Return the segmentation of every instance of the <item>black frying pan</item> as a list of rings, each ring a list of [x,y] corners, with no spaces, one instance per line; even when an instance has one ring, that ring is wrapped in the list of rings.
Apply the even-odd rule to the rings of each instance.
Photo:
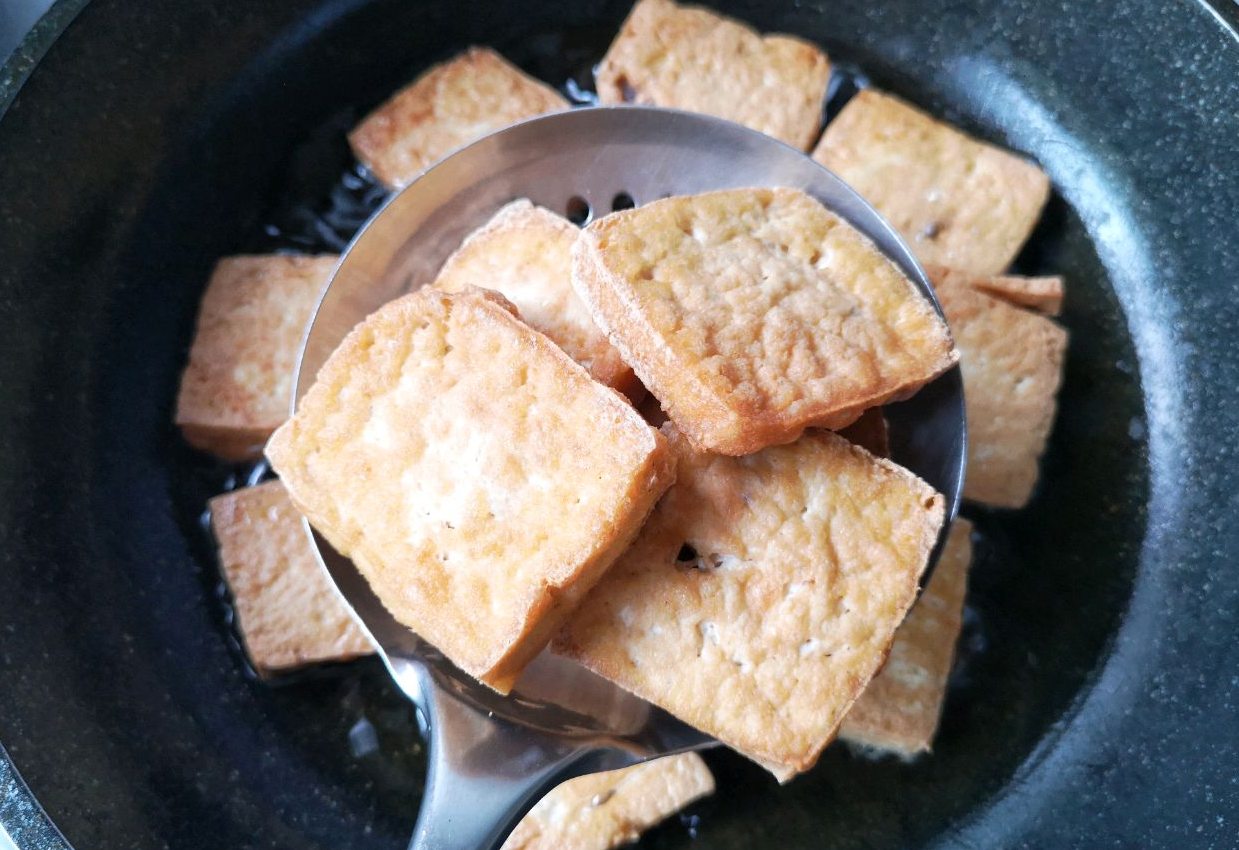
[[[22,58],[0,78],[0,241],[0,740],[50,816],[77,848],[401,848],[414,818],[423,760],[411,712],[375,663],[336,668],[273,687],[247,676],[219,599],[212,549],[198,522],[206,498],[228,486],[231,472],[185,449],[169,422],[200,291],[217,255],[298,245],[351,161],[342,134],[366,108],[422,68],[472,42],[492,44],[544,80],[585,82],[630,1],[561,3],[233,0],[204,3],[101,1],[63,0],[23,54],[34,58],[67,26],[15,97]],[[1064,321],[1073,333],[1061,410],[1035,503],[1020,513],[966,509],[980,530],[964,641],[935,754],[913,765],[862,759],[833,746],[813,772],[781,790],[758,768],[726,752],[709,754],[719,793],[646,836],[648,847],[781,847],[1236,847],[1239,828],[1238,470],[1239,420],[1239,14],[1228,0],[1054,4],[1013,0],[791,3],[719,2],[715,5],[764,29],[794,32],[820,41],[839,63],[985,136],[1031,153],[1050,173],[1058,191],[1019,268],[1066,274],[1071,285]],[[0,756],[0,821],[22,847],[62,847],[4,760]],[[363,188],[335,210],[340,228],[370,203]],[[372,751],[355,731],[364,719],[378,734]]]

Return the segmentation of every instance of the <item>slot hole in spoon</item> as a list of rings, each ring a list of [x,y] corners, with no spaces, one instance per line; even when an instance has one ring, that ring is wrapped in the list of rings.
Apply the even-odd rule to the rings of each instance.
[[[582,227],[589,223],[592,218],[592,209],[589,203],[582,197],[578,195],[573,195],[567,202],[565,209],[565,214],[569,221],[578,226]]]
[[[632,195],[627,192],[621,192],[616,194],[612,200],[611,206],[612,212],[635,208],[636,203]]]

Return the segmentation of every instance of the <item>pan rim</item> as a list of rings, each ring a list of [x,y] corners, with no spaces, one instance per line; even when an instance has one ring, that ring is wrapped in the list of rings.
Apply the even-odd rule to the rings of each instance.
[[[0,67],[0,120],[2,120],[28,78],[54,43],[91,0],[56,0],[41,17]]]
[[[71,846],[25,783],[4,746],[0,742],[0,850],[13,847],[23,850],[72,850]]]

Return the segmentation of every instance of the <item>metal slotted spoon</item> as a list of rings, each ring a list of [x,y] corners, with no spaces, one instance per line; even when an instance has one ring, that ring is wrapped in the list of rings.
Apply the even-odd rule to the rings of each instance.
[[[839,179],[796,149],[736,124],[697,114],[637,107],[582,108],[533,119],[495,133],[445,158],[386,203],[349,246],[312,320],[298,371],[296,399],[307,391],[323,362],[357,322],[386,302],[430,282],[460,240],[510,200],[525,198],[581,222],[622,207],[673,195],[749,186],[783,186],[804,189],[866,234],[939,306],[910,249],[878,214]],[[390,615],[349,560],[314,536],[322,563],[376,646],[396,682],[416,706],[429,735],[429,774],[411,847],[415,850],[491,850],[546,791],[575,775],[624,767],[656,756],[712,746],[717,742],[570,661],[543,653],[526,672],[510,697],[503,697],[464,674]],[[962,487],[966,441],[962,383],[956,367],[905,402],[887,407],[892,458],[944,494],[949,520],[955,517]]]

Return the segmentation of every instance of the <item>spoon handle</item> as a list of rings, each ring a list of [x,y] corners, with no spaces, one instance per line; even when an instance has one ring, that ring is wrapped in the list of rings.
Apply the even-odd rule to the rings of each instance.
[[[525,726],[518,726],[464,700],[441,685],[431,671],[422,668],[420,706],[428,724],[429,770],[410,850],[494,850],[541,797],[563,781],[587,773],[620,768],[634,763],[641,758],[592,735],[570,736],[540,733]]]

